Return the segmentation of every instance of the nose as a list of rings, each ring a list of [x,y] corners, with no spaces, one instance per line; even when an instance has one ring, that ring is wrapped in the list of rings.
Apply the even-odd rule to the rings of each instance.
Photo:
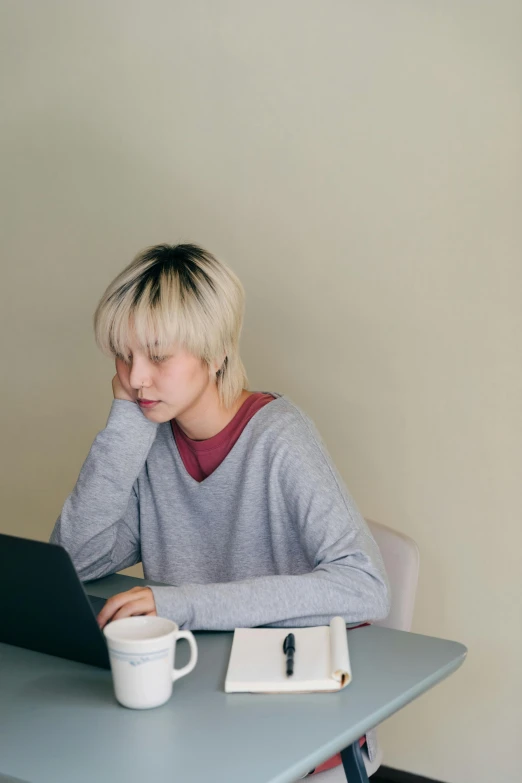
[[[133,389],[139,390],[142,386],[146,388],[150,385],[150,376],[146,360],[139,357],[133,357],[131,368],[129,375],[129,382]]]

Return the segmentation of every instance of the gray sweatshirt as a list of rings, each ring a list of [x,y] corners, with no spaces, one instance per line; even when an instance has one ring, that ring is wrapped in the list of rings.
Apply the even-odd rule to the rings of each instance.
[[[365,522],[334,465],[311,419],[285,396],[270,391],[276,399],[259,410],[246,425],[235,445],[216,470],[200,483],[191,477],[183,465],[169,422],[158,424],[149,421],[136,403],[114,399],[105,429],[96,436],[73,490],[66,501],[49,540],[66,548],[82,580],[97,579],[142,561],[146,579],[168,583],[168,587],[152,586],[158,615],[174,620],[181,628],[219,630],[265,625],[288,627],[328,624],[333,615],[342,615],[348,624],[381,619],[389,612],[389,588],[380,552]]]

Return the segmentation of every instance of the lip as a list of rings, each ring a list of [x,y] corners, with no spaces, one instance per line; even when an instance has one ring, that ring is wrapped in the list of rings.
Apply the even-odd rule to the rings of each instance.
[[[161,401],[155,401],[138,399],[137,401],[140,406],[140,407],[149,408],[153,407],[159,403]]]

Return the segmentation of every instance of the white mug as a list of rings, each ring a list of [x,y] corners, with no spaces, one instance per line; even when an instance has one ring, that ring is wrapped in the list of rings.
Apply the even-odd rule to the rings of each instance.
[[[174,681],[190,673],[197,663],[197,644],[191,631],[180,631],[177,624],[167,619],[154,616],[134,616],[112,621],[105,626],[103,630],[108,646],[115,696],[119,703],[126,707],[137,709],[153,708],[164,704],[171,696]],[[174,667],[176,641],[181,638],[187,639],[191,649],[191,658],[187,665],[179,669]]]

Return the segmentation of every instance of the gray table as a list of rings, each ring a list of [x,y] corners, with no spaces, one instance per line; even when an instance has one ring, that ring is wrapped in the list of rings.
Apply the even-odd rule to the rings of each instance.
[[[344,748],[353,748],[353,756],[344,755],[347,764],[357,764],[357,738],[458,669],[468,652],[461,643],[372,626],[350,630],[349,645],[354,681],[340,693],[275,695],[225,694],[224,682],[232,640],[232,633],[196,632],[200,658],[193,673],[175,683],[172,699],[164,706],[148,711],[131,711],[116,704],[109,671],[0,643],[0,781],[14,778],[33,783],[145,783],[291,783]],[[144,581],[115,574],[86,586],[89,593],[107,597]],[[188,645],[180,641],[175,664],[182,665],[188,661]]]

